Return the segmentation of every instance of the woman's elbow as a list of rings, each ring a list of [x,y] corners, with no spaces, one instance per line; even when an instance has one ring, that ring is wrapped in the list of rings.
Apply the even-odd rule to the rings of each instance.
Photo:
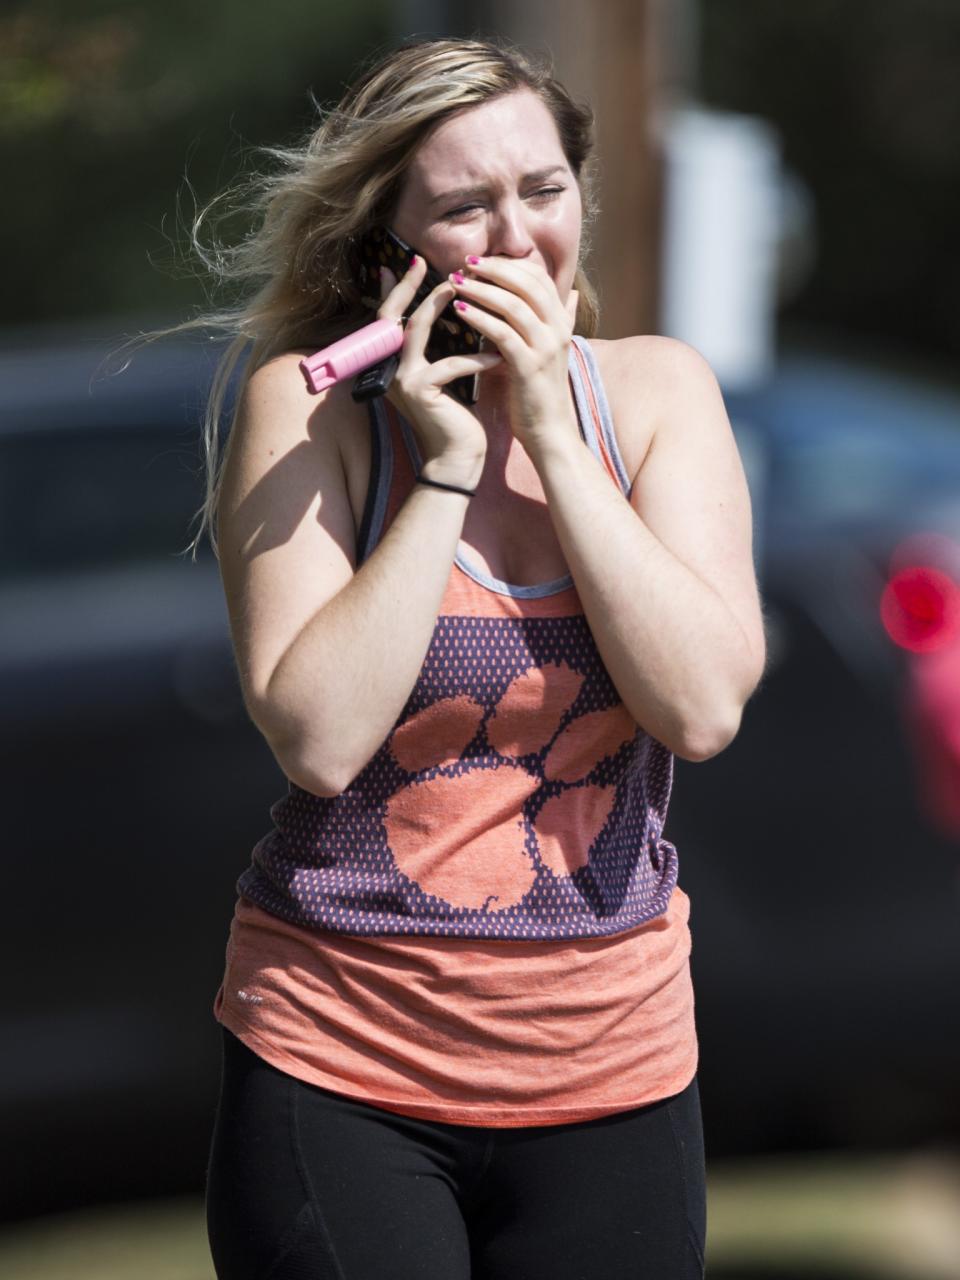
[[[258,725],[279,767],[287,779],[300,789],[322,798],[331,799],[341,794],[351,782],[325,753],[317,750],[316,745],[309,743],[298,735],[267,730],[262,725]]]
[[[719,754],[731,743],[736,735],[736,728],[729,732],[701,730],[692,731],[671,747],[673,754],[679,758],[692,763],[701,763]]]
[[[696,763],[710,759],[726,749],[733,741],[739,732],[745,706],[757,687],[763,671],[759,668],[748,676],[744,685],[731,699],[717,704],[705,715],[701,709],[699,714],[692,715],[676,729],[676,741],[672,744],[666,743],[675,755],[682,759]]]
[[[673,743],[667,743],[674,755],[690,763],[700,763],[710,759],[722,752],[732,743],[739,730],[742,718],[742,704],[737,704],[716,712],[712,717],[700,717],[680,727]]]
[[[274,749],[274,755],[284,774],[295,786],[302,790],[324,799],[333,799],[340,795],[348,786],[350,782],[342,782],[332,774],[311,768],[308,762],[287,756],[282,759]]]

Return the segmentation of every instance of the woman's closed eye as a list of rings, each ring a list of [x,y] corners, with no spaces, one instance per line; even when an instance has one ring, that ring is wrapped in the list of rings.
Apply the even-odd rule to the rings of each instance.
[[[538,200],[547,200],[556,198],[564,192],[565,188],[562,186],[550,186],[541,188],[533,192],[527,198]]]
[[[483,207],[481,204],[477,203],[461,206],[442,215],[443,220],[452,221],[459,220],[470,215]]]
[[[565,187],[553,185],[536,189],[525,196],[524,199],[539,202],[545,202],[555,199],[564,192]],[[485,207],[482,202],[472,202],[472,203],[460,206],[442,215],[443,220],[450,221],[462,220]]]

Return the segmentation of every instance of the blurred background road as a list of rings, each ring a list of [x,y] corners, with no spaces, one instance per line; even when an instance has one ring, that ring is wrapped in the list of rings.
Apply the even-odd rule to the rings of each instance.
[[[0,749],[7,835],[0,1096],[0,1275],[33,1280],[208,1279],[200,1202],[217,1083],[218,1039],[212,1013],[235,888],[286,782],[242,709],[213,555],[183,556],[202,491],[198,420],[218,345],[207,338],[153,343],[117,373],[124,338],[186,318],[205,306],[203,275],[184,247],[194,211],[258,160],[255,148],[297,137],[374,51],[406,34],[493,33],[554,54],[561,78],[597,107],[602,215],[593,232],[592,268],[603,298],[605,338],[638,331],[669,333],[697,346],[718,374],[749,473],[771,666],[733,747],[706,765],[678,765],[669,829],[690,899],[710,1190],[709,1259],[712,1280],[941,1280],[960,1276],[960,631],[960,148],[960,6],[953,0],[610,0],[590,12],[568,0],[319,3],[226,1],[10,0],[0,15],[0,151],[9,195],[0,207],[6,252],[0,319]],[[189,874],[190,897],[162,891]]]

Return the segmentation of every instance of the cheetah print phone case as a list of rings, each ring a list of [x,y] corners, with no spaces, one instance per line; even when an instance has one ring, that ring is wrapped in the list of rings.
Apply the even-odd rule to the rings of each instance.
[[[377,227],[368,232],[358,244],[358,281],[364,303],[374,312],[380,307],[380,269],[388,267],[398,280],[406,273],[414,253],[424,256],[385,227]],[[432,362],[449,356],[476,353],[480,348],[480,338],[476,331],[459,317],[451,302],[433,326],[426,347],[426,358]],[[473,375],[457,379],[447,385],[446,390],[459,401],[468,405],[476,402],[478,394],[478,376]],[[445,279],[428,262],[426,276],[403,316],[406,320],[435,287]],[[369,370],[361,376],[367,386],[376,386],[383,382],[383,373]]]

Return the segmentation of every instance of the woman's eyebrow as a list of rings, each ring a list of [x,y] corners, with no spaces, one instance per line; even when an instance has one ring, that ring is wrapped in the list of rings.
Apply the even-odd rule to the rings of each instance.
[[[484,194],[488,192],[493,184],[487,183],[481,183],[470,186],[451,189],[430,198],[428,202],[431,207],[438,204],[453,201],[457,201]],[[521,180],[522,185],[532,184],[543,181],[557,173],[567,172],[567,165],[555,165],[523,174]]]

